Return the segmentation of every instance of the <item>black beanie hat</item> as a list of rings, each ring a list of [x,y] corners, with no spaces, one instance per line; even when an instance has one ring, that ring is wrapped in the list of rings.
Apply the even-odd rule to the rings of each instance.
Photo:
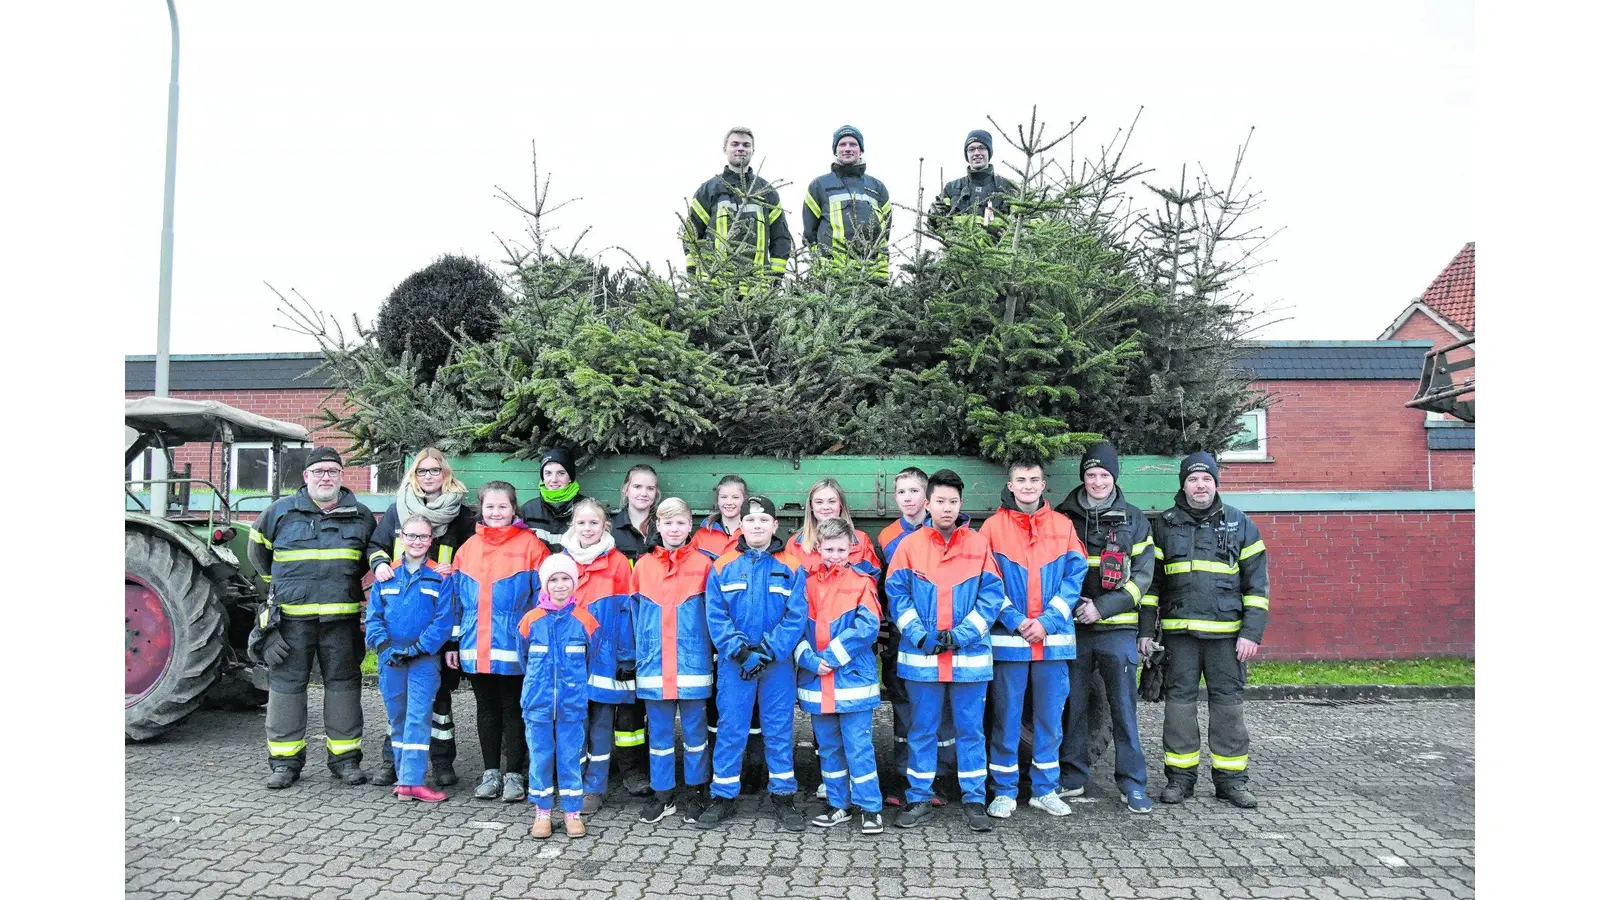
[[[1180,465],[1178,475],[1180,489],[1182,488],[1188,475],[1196,471],[1206,471],[1210,473],[1214,480],[1220,483],[1220,475],[1217,462],[1212,455],[1203,451],[1197,451],[1184,459]]]
[[[322,462],[332,462],[342,467],[343,463],[339,453],[331,447],[321,446],[315,448],[307,455],[304,467],[308,469],[315,464]]]
[[[855,138],[862,152],[865,153],[864,138],[860,130],[852,125],[843,125],[832,134],[831,151],[836,153],[838,143],[843,137],[848,136]]]
[[[777,514],[777,507],[771,499],[760,495],[753,495],[746,498],[741,507],[741,518],[754,512],[763,512],[775,518]]]
[[[1120,476],[1118,456],[1116,449],[1110,442],[1101,442],[1093,446],[1085,453],[1080,462],[1079,469],[1079,476],[1081,481],[1089,468],[1102,468],[1109,472],[1114,481]]]
[[[539,468],[541,483],[544,466],[552,461],[560,465],[566,470],[569,479],[576,480],[577,474],[572,455],[570,451],[564,448],[557,447],[546,450],[541,456]]]
[[[993,142],[991,134],[988,131],[980,129],[976,129],[968,133],[963,143],[962,150],[964,156],[968,148],[973,141],[977,141],[984,145],[992,157],[993,153]]]

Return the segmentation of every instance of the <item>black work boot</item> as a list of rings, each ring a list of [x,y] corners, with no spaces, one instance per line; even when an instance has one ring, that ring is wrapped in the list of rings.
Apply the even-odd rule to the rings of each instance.
[[[1253,793],[1243,784],[1228,781],[1215,783],[1216,799],[1228,802],[1238,808],[1247,809],[1255,809],[1259,803]]]
[[[907,828],[919,826],[934,813],[933,804],[929,801],[910,802],[898,812],[895,823],[896,827]]]
[[[988,832],[992,830],[993,826],[982,803],[964,803],[962,807],[967,826],[974,832]]]
[[[433,767],[434,781],[440,787],[447,787],[459,783],[459,778],[453,767],[453,761],[434,761]]]
[[[1193,796],[1194,790],[1194,782],[1183,779],[1170,779],[1160,794],[1159,798],[1162,803],[1173,804],[1181,803],[1185,799]]]
[[[391,763],[381,763],[370,777],[370,783],[379,786],[390,786],[396,784],[397,780],[396,767]]]
[[[696,827],[703,830],[707,830],[717,826],[734,814],[736,801],[732,798],[712,797],[708,805],[698,816],[695,823]]]
[[[805,819],[795,805],[795,794],[772,794],[775,818],[784,830],[792,832],[803,832],[805,828]]]
[[[289,787],[299,778],[298,770],[286,767],[273,769],[265,781],[265,786],[269,789],[277,790]]]
[[[336,763],[329,767],[334,775],[346,785],[353,786],[366,784],[369,780],[368,774],[362,769],[357,762],[350,761],[348,762]]]

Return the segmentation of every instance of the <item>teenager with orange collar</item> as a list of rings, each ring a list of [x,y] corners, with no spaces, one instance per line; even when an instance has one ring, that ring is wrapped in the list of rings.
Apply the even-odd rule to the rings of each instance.
[[[841,518],[851,526],[849,564],[864,575],[876,578],[882,568],[881,558],[871,538],[864,532],[855,528],[842,487],[836,479],[830,477],[817,480],[808,493],[802,527],[785,544],[786,554],[804,568],[810,569],[820,566],[821,558],[818,548],[818,524],[832,518]]]

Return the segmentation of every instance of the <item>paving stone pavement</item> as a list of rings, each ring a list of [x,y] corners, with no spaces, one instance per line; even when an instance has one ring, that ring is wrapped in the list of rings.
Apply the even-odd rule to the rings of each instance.
[[[126,745],[125,889],[128,900],[163,898],[611,898],[700,897],[730,900],[785,898],[1181,898],[1466,898],[1474,895],[1474,702],[1411,701],[1322,704],[1255,700],[1246,707],[1252,735],[1251,774],[1261,808],[1240,811],[1214,800],[1204,771],[1194,800],[1136,817],[1119,803],[1107,760],[1086,797],[1072,800],[1073,815],[1058,821],[1026,806],[986,835],[969,832],[952,806],[921,828],[864,836],[849,825],[792,835],[779,831],[766,800],[746,795],[735,818],[716,831],[701,831],[674,818],[653,827],[635,822],[643,801],[625,797],[615,779],[605,808],[592,818],[587,839],[530,840],[531,807],[473,800],[470,791],[481,771],[470,692],[457,696],[460,783],[440,806],[397,802],[386,787],[343,787],[328,775],[321,746],[320,690],[310,691],[310,754],[302,781],[284,791],[265,790],[263,712],[201,712],[157,742]],[[1154,795],[1160,787],[1160,706],[1141,703],[1141,729]],[[806,797],[820,779],[806,715],[799,715],[797,769]],[[369,687],[366,698],[368,769],[375,762],[384,719],[379,695]],[[885,704],[876,727],[880,758],[891,744]],[[807,800],[808,817],[822,804]]]

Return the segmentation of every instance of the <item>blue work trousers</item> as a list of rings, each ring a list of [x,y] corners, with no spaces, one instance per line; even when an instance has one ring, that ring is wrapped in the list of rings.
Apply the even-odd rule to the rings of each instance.
[[[1143,789],[1147,782],[1147,764],[1139,741],[1137,714],[1137,679],[1140,667],[1136,632],[1128,629],[1102,630],[1083,628],[1077,633],[1077,657],[1068,663],[1071,682],[1071,694],[1066,711],[1061,762],[1063,766],[1062,786],[1071,789],[1085,786],[1091,779],[1088,748],[1090,680],[1099,671],[1105,687],[1115,746],[1115,779],[1123,795],[1132,787]]]
[[[738,738],[747,729],[758,697],[766,760],[769,772],[768,789],[771,794],[793,794],[797,789],[793,764],[793,728],[796,699],[796,674],[794,664],[787,659],[774,662],[756,678],[747,681],[740,678],[738,664],[719,660],[717,694],[720,739],[715,746],[712,796],[734,799],[739,793],[745,741]]]
[[[899,676],[897,656],[898,636],[887,642],[880,654],[880,669],[883,688],[891,703],[893,718],[893,744],[892,764],[894,772],[904,780],[906,776],[908,757],[908,736],[912,719],[911,704],[904,680]],[[955,727],[948,708],[942,714],[938,732],[937,775],[941,777],[953,777],[955,770]]]
[[[397,666],[379,665],[379,684],[388,716],[389,737],[397,773],[397,784],[401,786],[422,786],[427,772],[434,699],[441,681],[440,657],[434,654],[410,658]]]
[[[671,791],[676,787],[675,753],[676,749],[675,716],[681,718],[684,735],[684,780],[687,785],[694,787],[705,785],[710,779],[711,754],[708,750],[708,736],[705,700],[645,700],[649,746],[650,778],[652,790]]]
[[[1055,792],[1060,780],[1059,752],[1061,741],[1062,716],[1069,689],[1068,660],[1042,660],[1018,662],[996,660],[990,694],[993,710],[993,728],[989,745],[989,772],[996,796],[1017,797],[1020,777],[1018,752],[1025,695],[1031,684],[1033,742],[1030,778],[1032,795],[1036,797]]]
[[[848,809],[852,804],[869,813],[881,812],[883,803],[877,771],[872,734],[873,711],[868,709],[842,713],[812,715],[812,723],[821,764],[822,776],[830,806],[839,809]]]
[[[957,771],[963,802],[980,804],[985,800],[986,758],[983,722],[989,682],[923,682],[907,680],[905,684],[911,701],[912,719],[908,740],[908,757],[906,801],[910,803],[931,801],[938,746],[938,732],[944,706],[949,705],[955,728]]]
[[[584,792],[582,768],[586,736],[586,721],[526,721],[525,733],[530,754],[528,800],[542,810],[553,810],[558,793],[561,809],[567,813],[581,813]]]

